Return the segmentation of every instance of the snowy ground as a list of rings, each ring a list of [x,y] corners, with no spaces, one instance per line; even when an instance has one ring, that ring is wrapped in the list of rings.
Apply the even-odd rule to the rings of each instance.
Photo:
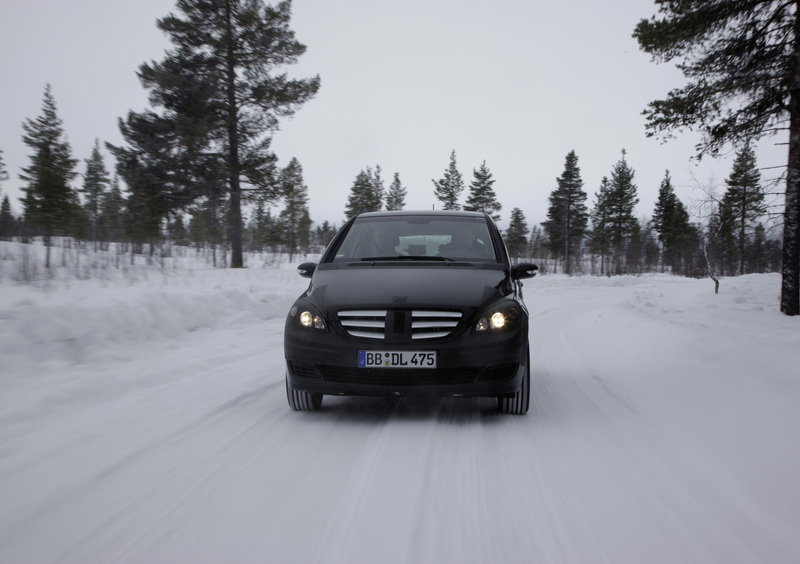
[[[525,283],[525,296],[533,318],[531,342],[534,373],[532,412],[523,417],[497,415],[492,400],[409,400],[326,397],[320,413],[294,413],[285,402],[281,332],[287,308],[307,283],[288,264],[235,271],[170,267],[114,270],[86,281],[68,277],[23,287],[0,276],[0,563],[220,562],[575,563],[790,563],[800,561],[800,320],[777,313],[779,276],[756,275],[724,280],[717,297],[710,281],[665,277],[586,278],[540,277]]]

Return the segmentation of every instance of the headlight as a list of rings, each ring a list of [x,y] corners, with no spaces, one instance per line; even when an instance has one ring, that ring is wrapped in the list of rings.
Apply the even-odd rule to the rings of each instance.
[[[309,310],[304,310],[299,315],[299,322],[303,327],[319,329],[326,329],[326,325],[324,319],[319,315]],[[299,311],[296,305],[290,311],[290,317],[295,317]]]
[[[491,316],[490,321],[490,327],[494,329],[498,329],[504,326],[506,321],[504,316],[501,312],[496,312]]]
[[[478,321],[475,326],[475,331],[480,332],[491,330],[500,330],[514,322],[519,316],[519,312],[516,306],[500,306],[487,311]]]

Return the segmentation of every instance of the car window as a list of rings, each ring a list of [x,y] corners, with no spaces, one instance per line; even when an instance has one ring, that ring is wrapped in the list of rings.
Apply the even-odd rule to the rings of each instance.
[[[372,258],[397,259],[411,257],[426,258],[439,257],[448,259],[487,262],[497,262],[486,219],[479,217],[455,217],[447,218],[432,216],[397,216],[395,217],[371,217],[357,218],[335,251],[333,262],[359,261]]]

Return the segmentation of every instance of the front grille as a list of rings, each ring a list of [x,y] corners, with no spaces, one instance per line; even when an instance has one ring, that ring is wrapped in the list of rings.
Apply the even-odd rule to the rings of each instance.
[[[475,382],[481,368],[456,369],[417,370],[401,369],[379,369],[326,366],[317,366],[324,380],[332,383],[389,386],[414,386],[460,384],[467,384]]]
[[[416,310],[412,312],[412,339],[429,339],[446,337],[457,327],[459,321],[462,316],[461,312],[447,311],[420,311]]]
[[[338,314],[342,325],[349,335],[356,337],[375,339],[384,339],[387,310],[351,310],[349,311],[339,311]]]
[[[456,329],[462,316],[462,312],[454,311],[412,310],[410,326],[406,327],[406,312],[399,310],[391,312],[384,310],[344,310],[338,312],[341,325],[349,335],[361,338],[384,340],[389,330],[395,335],[407,334],[414,340],[433,339],[447,337]]]

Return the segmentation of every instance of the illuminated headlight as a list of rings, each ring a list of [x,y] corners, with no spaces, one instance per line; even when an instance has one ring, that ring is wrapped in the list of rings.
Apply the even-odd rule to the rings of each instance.
[[[491,328],[496,329],[502,328],[505,324],[505,317],[501,312],[496,312],[491,316],[490,320],[490,324]]]
[[[322,317],[314,314],[310,311],[306,310],[299,314],[299,321],[302,326],[310,328],[312,327],[316,329],[326,329],[326,325]],[[290,314],[293,318],[297,312],[297,308],[293,307]]]
[[[518,310],[512,307],[505,311],[496,311],[484,317],[480,318],[475,327],[476,331],[481,332],[489,330],[498,330],[506,327],[508,323],[516,319],[518,315]]]

